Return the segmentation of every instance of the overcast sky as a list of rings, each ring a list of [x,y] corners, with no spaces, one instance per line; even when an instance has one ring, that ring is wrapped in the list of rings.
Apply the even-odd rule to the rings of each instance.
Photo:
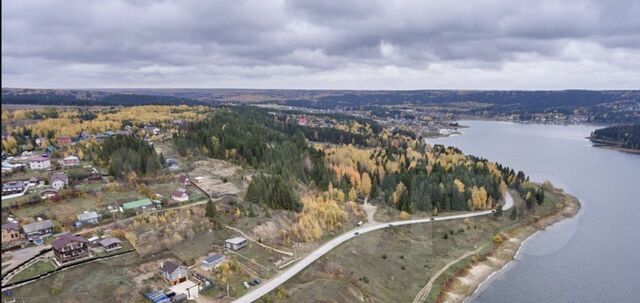
[[[266,1],[210,1],[150,1],[68,0],[52,1],[2,0],[2,87],[62,88],[128,88],[137,87],[367,89],[553,89],[576,88],[599,89],[640,88],[640,0],[622,1],[502,1],[498,0],[442,1],[372,1]]]

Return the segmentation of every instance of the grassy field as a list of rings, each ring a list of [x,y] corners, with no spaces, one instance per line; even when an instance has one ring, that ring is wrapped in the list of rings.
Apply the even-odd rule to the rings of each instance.
[[[431,276],[447,263],[484,242],[496,233],[504,219],[495,220],[488,217],[470,219],[467,225],[462,221],[448,221],[392,228],[365,234],[344,244],[315,263],[284,286],[286,292],[291,295],[284,302],[314,302],[312,300],[345,302],[358,301],[364,298],[379,302],[409,302],[427,282]],[[320,283],[321,287],[315,284]]]
[[[207,232],[196,234],[193,238],[185,240],[171,247],[170,252],[184,263],[189,265],[193,264],[198,258],[205,257],[209,254],[214,251],[215,247],[213,246],[221,247],[224,240],[231,236],[231,234],[228,230],[224,229],[222,230],[215,230],[211,232]]]
[[[38,302],[47,302],[51,303],[64,302],[141,302],[142,297],[136,290],[135,284],[127,272],[133,267],[137,265],[140,261],[136,254],[129,254],[124,256],[102,261],[94,262],[59,272],[53,275],[25,286],[13,289],[18,302]]]
[[[518,220],[514,221],[509,218],[509,210],[501,217],[486,216],[453,221],[447,221],[391,228],[365,234],[342,245],[313,264],[284,285],[278,302],[353,302],[357,301],[374,302],[410,302],[434,274],[450,261],[478,247],[484,247],[483,252],[492,248],[492,238],[499,232],[525,224],[533,223],[538,218],[554,212],[559,193],[547,192],[545,204],[528,211],[518,196],[515,201],[520,213]],[[428,302],[433,302],[443,283],[471,262],[471,256],[449,268],[433,286]],[[381,219],[389,219],[394,217],[395,213],[391,211],[375,217]],[[266,301],[276,298],[276,293],[271,293]]]
[[[12,278],[9,283],[19,282],[38,275],[43,274],[50,271],[55,269],[53,263],[49,260],[42,260],[35,263],[29,267],[23,270]]]

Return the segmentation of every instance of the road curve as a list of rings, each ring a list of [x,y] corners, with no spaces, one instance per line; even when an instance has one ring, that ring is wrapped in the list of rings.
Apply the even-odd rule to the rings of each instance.
[[[344,233],[327,242],[305,257],[277,276],[234,301],[236,303],[246,303],[253,302],[270,292],[290,279],[300,272],[315,261],[341,244],[361,234],[378,230],[394,226],[398,226],[422,223],[461,219],[492,214],[494,210],[485,210],[464,214],[430,218],[417,219],[373,224],[360,227]],[[508,209],[513,206],[513,198],[508,191],[506,192],[504,210]]]

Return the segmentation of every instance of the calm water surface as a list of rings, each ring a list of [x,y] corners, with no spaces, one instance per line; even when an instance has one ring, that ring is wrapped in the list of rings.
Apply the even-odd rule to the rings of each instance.
[[[476,303],[511,302],[640,302],[640,155],[593,147],[585,137],[598,127],[586,126],[529,125],[501,122],[475,121],[463,121],[460,123],[471,127],[463,130],[464,135],[428,140],[428,142],[456,146],[466,153],[484,157],[499,162],[526,173],[535,181],[549,180],[578,198],[582,204],[581,213],[574,219],[563,221],[529,239],[523,246],[514,262],[492,277],[490,283],[483,284],[474,297],[467,301]]]

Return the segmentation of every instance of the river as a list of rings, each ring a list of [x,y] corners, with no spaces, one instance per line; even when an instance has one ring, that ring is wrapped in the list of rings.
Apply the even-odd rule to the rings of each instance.
[[[496,161],[527,173],[533,181],[549,180],[555,185],[576,196],[582,204],[582,209],[575,218],[563,221],[531,237],[524,243],[515,260],[483,284],[469,301],[474,303],[525,302],[640,302],[640,155],[593,147],[586,137],[597,127],[581,125],[560,126],[484,121],[460,121],[460,125],[467,125],[463,135],[426,140],[431,143],[456,146],[464,152]]]

